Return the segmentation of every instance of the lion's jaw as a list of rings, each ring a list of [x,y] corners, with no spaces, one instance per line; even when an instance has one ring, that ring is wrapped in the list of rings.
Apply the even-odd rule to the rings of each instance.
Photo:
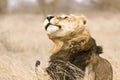
[[[85,24],[86,20],[85,17],[81,16],[77,16],[71,15],[65,16],[61,15],[63,16],[51,16],[47,17],[47,18],[44,23],[45,28],[47,33],[49,37],[55,44],[55,45],[51,51],[51,53],[55,53],[60,50],[64,45],[64,48],[68,47],[70,45],[68,44],[72,42],[70,41],[83,40],[88,40],[89,36],[89,33],[86,28]]]

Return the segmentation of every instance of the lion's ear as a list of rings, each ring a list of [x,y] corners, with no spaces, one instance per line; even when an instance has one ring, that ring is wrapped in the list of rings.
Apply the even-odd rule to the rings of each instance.
[[[85,16],[83,16],[83,15],[79,17],[80,23],[83,23],[81,24],[85,25],[87,20]]]

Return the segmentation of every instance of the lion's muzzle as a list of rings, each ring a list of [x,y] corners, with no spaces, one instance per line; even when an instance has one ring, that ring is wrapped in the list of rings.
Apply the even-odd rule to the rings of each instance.
[[[54,19],[54,16],[48,16],[45,21],[45,30],[47,30],[48,26],[51,25],[50,21],[53,17]]]
[[[44,23],[45,29],[49,35],[50,34],[51,34],[61,29],[61,26],[59,25],[53,24],[51,23],[51,19],[55,17],[53,16],[49,16],[45,19]]]

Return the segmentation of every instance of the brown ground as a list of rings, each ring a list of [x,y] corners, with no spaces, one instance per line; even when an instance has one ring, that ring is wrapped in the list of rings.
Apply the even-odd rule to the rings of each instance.
[[[50,54],[48,52],[51,46],[52,42],[48,39],[42,26],[43,20],[41,16],[39,15],[34,15],[28,14],[22,15],[24,14],[15,15],[17,14],[11,15],[10,14],[5,16],[0,16],[0,80],[36,80],[36,76],[34,70],[35,61],[37,60],[41,60],[41,66],[43,67],[45,66],[47,61]],[[120,32],[120,24],[119,20],[120,18],[120,14],[116,13],[110,13],[112,14],[106,13],[102,13],[94,16],[87,15],[88,17],[88,24],[91,34],[96,40],[98,44],[103,46],[104,50],[104,54],[101,55],[110,61],[113,67],[114,75],[114,80],[120,80],[120,55],[119,56],[120,52],[120,36],[119,38]],[[46,77],[44,76],[43,76],[44,78]]]

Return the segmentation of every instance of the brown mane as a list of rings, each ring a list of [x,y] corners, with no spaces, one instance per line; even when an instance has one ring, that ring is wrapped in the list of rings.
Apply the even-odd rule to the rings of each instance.
[[[96,58],[99,58],[95,56],[99,54],[102,52],[102,48],[99,46],[97,46],[95,40],[92,38],[90,38],[87,43],[84,44],[84,47],[80,45],[84,42],[83,40],[77,41],[72,42],[69,46],[69,48],[65,49],[62,48],[62,49],[54,54],[50,57],[50,65],[46,70],[51,76],[53,78],[53,80],[57,80],[58,79],[54,79],[55,78],[57,77],[59,79],[61,76],[61,80],[62,80],[63,76],[65,77],[65,80],[69,80],[71,77],[68,76],[79,76],[81,78],[80,80],[84,78],[82,77],[86,74],[82,71],[85,71],[86,66],[92,62],[92,64],[96,64],[98,63],[98,59]],[[72,73],[68,75],[67,74],[66,76],[63,70],[66,70],[67,69],[71,70],[67,72],[70,73]],[[62,74],[58,74],[57,75],[58,71],[61,71]],[[75,73],[77,73],[77,75],[72,74],[74,72]],[[56,67],[56,65],[57,67],[59,63],[59,68]],[[71,69],[70,66],[72,65],[73,65]],[[77,79],[75,78],[71,80]],[[74,71],[72,72],[70,71]],[[62,75],[63,73],[64,75]],[[59,75],[59,77],[57,76]],[[92,56],[94,57],[91,57]],[[70,65],[67,65],[68,64]],[[64,68],[65,66],[65,69]],[[62,70],[61,69],[62,67]]]

